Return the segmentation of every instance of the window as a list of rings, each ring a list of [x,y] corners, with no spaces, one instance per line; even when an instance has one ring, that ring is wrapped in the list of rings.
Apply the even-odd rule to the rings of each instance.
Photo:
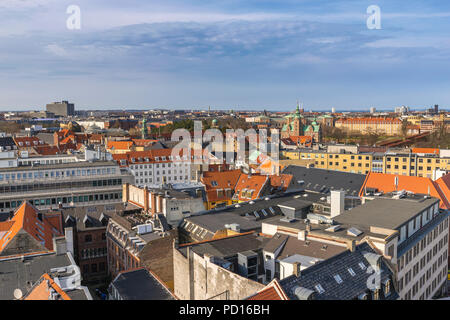
[[[334,275],[334,278],[338,284],[341,284],[343,281],[339,274],[335,274],[337,275]]]
[[[321,285],[319,284],[318,283],[315,287],[316,291],[320,294],[324,293],[325,291]]]
[[[351,275],[351,276],[355,276],[356,274],[352,268],[348,268],[348,270]]]
[[[85,242],[92,242],[92,235],[88,234],[90,235],[85,235]]]

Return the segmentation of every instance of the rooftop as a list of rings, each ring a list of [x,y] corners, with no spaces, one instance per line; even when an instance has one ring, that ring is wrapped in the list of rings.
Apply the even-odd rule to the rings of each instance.
[[[283,170],[283,174],[290,174],[294,176],[292,186],[289,188],[294,189],[302,187],[306,190],[324,193],[329,193],[330,190],[345,190],[347,195],[358,196],[359,192],[365,181],[366,175],[322,169],[320,169],[289,165]]]
[[[115,278],[111,284],[118,292],[123,300],[174,300],[175,298],[170,292],[154,275],[144,268],[139,268],[139,269],[122,272]]]

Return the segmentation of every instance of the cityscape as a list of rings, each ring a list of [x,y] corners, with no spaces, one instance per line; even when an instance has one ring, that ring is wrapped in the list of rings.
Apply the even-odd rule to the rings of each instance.
[[[179,315],[213,316],[213,310],[202,306],[201,301],[221,301],[224,314],[265,314],[273,300],[450,300],[449,246],[450,194],[450,117],[448,88],[439,94],[418,93],[411,74],[411,97],[390,93],[381,99],[370,96],[362,104],[360,94],[337,95],[335,104],[325,81],[321,97],[313,87],[321,77],[320,70],[307,86],[299,77],[297,89],[274,103],[284,82],[270,64],[265,72],[273,72],[273,93],[261,81],[260,98],[252,86],[243,100],[237,86],[246,87],[246,74],[232,86],[228,79],[244,58],[243,74],[261,62],[257,52],[238,41],[213,58],[216,48],[203,48],[211,54],[191,53],[194,66],[204,59],[205,67],[189,80],[182,57],[164,60],[172,47],[173,35],[203,46],[168,22],[143,22],[145,11],[135,21],[146,26],[143,30],[124,18],[125,27],[109,26],[114,42],[120,28],[135,28],[138,35],[122,48],[143,40],[153,56],[150,38],[167,27],[167,43],[159,39],[161,55],[150,69],[161,71],[161,83],[149,90],[167,87],[152,100],[138,84],[134,96],[125,82],[123,92],[107,78],[110,72],[139,83],[139,72],[150,72],[138,63],[136,53],[120,52],[129,62],[120,67],[109,65],[116,49],[100,57],[81,65],[74,79],[93,67],[84,84],[61,87],[71,76],[66,74],[55,88],[51,86],[65,59],[76,61],[62,37],[61,47],[52,46],[54,67],[45,76],[36,67],[43,58],[23,59],[25,65],[31,65],[20,96],[10,87],[21,78],[23,69],[15,65],[17,47],[4,52],[9,58],[0,64],[2,94],[0,107],[0,300],[89,300],[104,303],[114,300],[170,300]],[[40,10],[51,5],[64,7],[62,18],[67,32],[78,32],[80,47],[86,41],[99,48],[104,45],[84,31],[84,4],[91,9],[84,1],[69,6],[42,1],[19,5],[6,1],[0,8],[8,14]],[[376,41],[384,41],[392,23],[389,19],[380,29],[385,1],[374,7],[362,0],[363,32],[386,32]],[[224,64],[217,68],[226,69],[226,54],[237,62],[223,77],[224,100],[217,92],[217,77],[209,77],[212,60]],[[174,86],[163,62],[173,63],[186,85],[175,99]],[[326,50],[321,46],[316,59],[311,56],[301,63],[328,65],[319,56]],[[197,88],[188,96],[185,91],[198,84],[196,77],[204,77],[203,97]],[[7,65],[18,72],[9,85]],[[246,17],[245,28],[252,28],[253,18]],[[86,13],[86,28],[94,28],[91,21]],[[36,81],[42,83],[35,89],[27,90]],[[244,67],[249,61],[254,55],[255,65]],[[218,37],[213,31],[203,37]],[[237,32],[230,21],[229,32]],[[178,104],[184,94],[188,102]],[[122,95],[116,104],[109,102]],[[443,48],[441,58],[449,53]],[[328,0],[321,5],[329,9]]]

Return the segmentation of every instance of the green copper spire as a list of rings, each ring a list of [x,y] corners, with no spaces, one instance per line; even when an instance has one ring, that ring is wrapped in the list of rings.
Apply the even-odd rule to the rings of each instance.
[[[146,139],[147,137],[148,130],[146,124],[146,118],[144,117],[142,121],[142,130],[141,128],[142,135],[142,139]]]

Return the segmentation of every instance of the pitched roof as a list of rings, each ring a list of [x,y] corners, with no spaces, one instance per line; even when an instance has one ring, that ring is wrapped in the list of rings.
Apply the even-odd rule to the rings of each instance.
[[[363,196],[365,188],[372,188],[387,193],[399,190],[405,190],[420,194],[431,194],[429,195],[440,199],[440,207],[444,209],[450,209],[450,189],[447,187],[450,186],[450,174],[447,175],[435,181],[427,177],[407,176],[391,174],[377,173],[370,172],[367,176],[367,178],[360,191],[360,196]],[[398,187],[395,186],[395,179],[398,178]]]
[[[276,278],[270,282],[266,287],[259,291],[255,294],[246,299],[247,300],[290,300],[284,292],[279,283],[277,279]]]
[[[263,188],[266,184],[268,180],[268,176],[262,175],[254,175],[250,176],[246,174],[241,174],[235,188],[235,193],[240,201],[247,201],[256,199],[261,196],[261,192]]]
[[[224,191],[228,189],[233,191],[241,174],[241,170],[233,170],[229,171],[222,171],[204,172],[201,178],[201,182],[205,185],[206,195],[208,201],[216,201],[231,200],[232,194],[227,195],[227,192]]]
[[[381,272],[379,276],[382,284],[385,285],[386,281],[391,280],[391,292],[389,296],[380,298],[387,299],[397,299],[398,295],[392,285],[392,273],[383,258],[367,243],[357,245],[354,252],[347,250],[329,259],[320,262],[302,271],[300,278],[293,275],[283,279],[279,283],[284,292],[290,299],[297,300],[303,299],[297,295],[296,292],[306,292],[305,299],[311,292],[317,300],[349,300],[357,298],[368,291],[368,282],[373,275],[373,272],[367,272],[368,268],[374,263],[374,259],[381,258]]]
[[[430,154],[439,155],[440,153],[440,149],[438,148],[412,148],[412,153]]]
[[[133,143],[132,141],[108,141],[107,145],[107,149],[122,150],[129,150]]]
[[[55,228],[49,221],[43,218],[39,219],[38,216],[39,211],[25,200],[15,212],[13,217],[9,221],[0,222],[0,230],[5,230],[0,232],[0,254],[3,253],[8,246],[18,234],[22,232],[22,230],[27,233],[44,247],[48,250],[53,250],[53,235],[60,235],[60,231]],[[20,250],[25,250],[28,248],[24,248]]]
[[[72,300],[67,293],[63,290],[61,288],[46,272],[38,281],[32,289],[24,298],[24,300],[51,300],[52,290],[59,294],[58,300]]]
[[[174,300],[175,298],[165,285],[150,272],[144,268],[140,268],[132,270],[125,271],[118,274],[111,284],[118,292],[122,299],[127,300]]]
[[[282,174],[280,175],[273,175],[269,176],[270,181],[270,185],[275,188],[279,188],[283,190],[286,190],[289,186],[293,178],[293,175],[287,174]]]
[[[283,170],[283,174],[290,174],[294,176],[291,188],[303,188],[307,190],[324,193],[328,193],[331,190],[342,190],[346,191],[346,194],[356,196],[360,191],[365,181],[366,175],[360,174],[336,171],[323,169],[303,167],[301,166],[290,165]]]
[[[368,124],[399,124],[403,123],[399,119],[395,118],[372,118],[366,117],[368,118],[342,118],[337,120],[336,123],[355,124],[361,124],[359,123]]]
[[[56,155],[60,153],[60,151],[58,147],[56,146],[42,145],[38,145],[40,146],[34,146],[35,151],[40,155]]]
[[[31,147],[39,145],[44,145],[44,142],[40,139],[37,137],[16,137],[15,136],[14,141],[18,147]]]

